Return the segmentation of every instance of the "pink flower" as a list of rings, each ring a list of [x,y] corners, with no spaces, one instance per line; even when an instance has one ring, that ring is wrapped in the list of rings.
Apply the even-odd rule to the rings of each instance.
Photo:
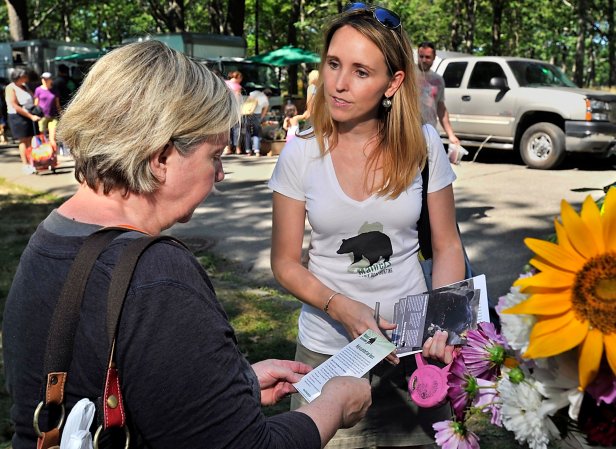
[[[461,420],[464,416],[464,412],[467,406],[475,397],[478,391],[477,379],[469,373],[462,357],[456,357],[451,366],[448,376],[448,381],[449,387],[448,392],[448,396],[451,402],[456,417]]]
[[[502,420],[500,412],[500,405],[499,394],[496,388],[495,382],[477,378],[476,380],[478,387],[477,394],[472,404],[474,407],[478,408],[483,412],[489,412],[491,415],[491,423],[498,426],[502,426]]]
[[[507,344],[504,338],[498,334],[492,323],[481,322],[477,330],[470,330],[467,334],[467,344],[461,348],[461,354],[467,366],[468,370],[473,376],[489,380],[494,380],[498,375],[500,371],[500,367],[504,362],[506,354]]]
[[[479,449],[478,436],[466,428],[463,423],[449,420],[447,421],[443,421],[433,424],[433,428],[436,432],[435,436],[435,440],[438,445],[444,449]]]
[[[616,378],[609,369],[602,367],[594,381],[588,386],[586,390],[596,401],[597,407],[603,402],[610,405],[616,401]]]

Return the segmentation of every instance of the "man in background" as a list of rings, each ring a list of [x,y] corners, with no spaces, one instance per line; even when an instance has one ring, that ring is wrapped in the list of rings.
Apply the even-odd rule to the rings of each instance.
[[[448,113],[444,101],[444,97],[445,83],[443,77],[431,70],[433,64],[436,56],[435,46],[432,42],[424,41],[418,46],[418,67],[419,69],[418,80],[420,91],[420,103],[423,121],[437,128],[437,120],[440,121],[442,127],[447,134],[450,144],[459,145],[460,141],[454,132],[451,126]]]
[[[64,110],[77,86],[70,76],[69,67],[64,64],[60,64],[57,68],[57,76],[53,82],[54,90],[58,93],[60,102],[61,109]]]
[[[246,153],[250,155],[260,156],[261,123],[265,120],[269,109],[269,97],[273,92],[267,88],[262,91],[257,89],[250,92],[249,96],[247,101],[254,101],[255,103],[253,111],[251,115],[247,117],[245,129],[246,136],[245,143]]]

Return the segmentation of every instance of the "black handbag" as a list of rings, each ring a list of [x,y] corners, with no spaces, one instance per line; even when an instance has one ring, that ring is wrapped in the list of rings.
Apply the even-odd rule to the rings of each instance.
[[[34,105],[27,109],[32,115],[34,115],[38,116],[42,118],[46,116],[45,115],[42,109],[37,105]]]

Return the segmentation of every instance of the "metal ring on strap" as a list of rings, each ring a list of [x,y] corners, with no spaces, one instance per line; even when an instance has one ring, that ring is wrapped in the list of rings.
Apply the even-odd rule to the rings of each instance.
[[[42,400],[37,406],[34,413],[33,422],[33,427],[35,432],[38,437],[43,437],[43,433],[41,431],[39,427],[39,423],[38,422],[40,413],[45,406],[44,402]],[[61,415],[58,423],[56,428],[60,429],[64,423],[65,415],[65,408],[64,404],[58,404],[61,408]]]
[[[98,441],[100,436],[103,431],[103,427],[101,424],[97,429],[94,436],[93,441],[93,449],[98,449],[99,445],[98,447],[99,442]],[[124,449],[128,449],[130,444],[130,432],[127,426],[126,425],[122,427],[125,431],[125,433],[126,439]]]

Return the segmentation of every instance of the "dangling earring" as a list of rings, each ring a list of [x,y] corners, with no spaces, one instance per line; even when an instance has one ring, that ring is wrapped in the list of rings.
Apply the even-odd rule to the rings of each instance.
[[[389,110],[391,108],[392,104],[392,102],[390,98],[386,97],[382,100],[382,105],[385,109]]]

